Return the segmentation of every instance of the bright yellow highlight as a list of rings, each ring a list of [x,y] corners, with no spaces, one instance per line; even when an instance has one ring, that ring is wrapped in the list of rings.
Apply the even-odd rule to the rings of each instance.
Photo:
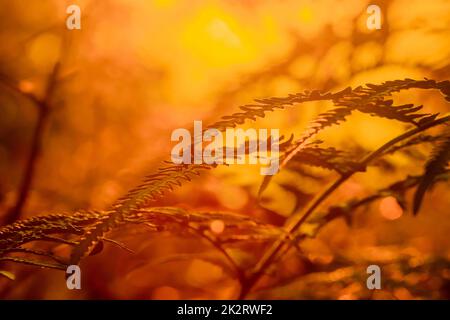
[[[154,6],[158,8],[162,8],[173,7],[177,2],[177,0],[153,0],[152,2]]]
[[[251,60],[253,56],[253,50],[249,45],[248,36],[243,29],[232,16],[216,8],[206,8],[199,12],[186,26],[182,36],[182,42],[184,46],[200,59],[209,65],[216,67],[227,66],[239,62],[243,62]]]
[[[53,34],[49,33],[45,33],[35,39],[31,44],[28,50],[28,56],[31,61],[36,68],[41,72],[48,72],[53,66],[59,58],[60,54],[60,38]]]
[[[314,17],[314,15],[311,7],[307,6],[305,6],[300,9],[299,16],[301,22],[308,23],[312,21]]]

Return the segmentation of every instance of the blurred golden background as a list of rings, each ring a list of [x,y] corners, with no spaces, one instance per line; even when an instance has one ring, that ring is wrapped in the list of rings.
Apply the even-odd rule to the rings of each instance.
[[[170,133],[176,128],[192,128],[193,119],[211,123],[256,98],[279,96],[314,89],[337,91],[346,87],[405,78],[446,80],[450,73],[450,0],[408,0],[372,1],[382,9],[382,29],[369,31],[366,26],[368,0],[107,0],[103,1],[27,0],[0,0],[0,216],[16,206],[37,124],[42,121],[41,142],[36,154],[29,193],[20,211],[23,218],[55,212],[106,208],[170,156]],[[303,250],[324,270],[333,263],[340,267],[344,258],[363,264],[371,254],[387,261],[404,250],[422,260],[443,258],[444,268],[441,274],[433,271],[396,276],[405,284],[375,293],[372,298],[402,299],[421,298],[449,298],[450,259],[448,182],[437,186],[426,197],[422,214],[415,217],[389,196],[358,213],[350,225],[341,218],[329,224],[316,238],[305,241]],[[0,291],[4,285],[3,298],[228,298],[235,296],[236,284],[220,267],[200,258],[162,264],[143,263],[170,252],[207,250],[196,240],[181,240],[175,236],[124,236],[128,245],[139,253],[134,257],[110,247],[86,263],[87,288],[81,292],[67,291],[60,272],[28,269],[14,287],[0,279]],[[257,191],[262,179],[256,167],[232,166],[222,167],[184,186],[157,203],[201,210],[224,210],[248,214],[277,225],[323,188],[331,173],[321,170],[322,181],[280,172],[257,205]],[[319,138],[340,149],[372,150],[405,130],[403,124],[355,113],[348,122],[324,131]],[[372,168],[364,175],[357,175],[344,185],[330,201],[336,203],[366,195],[410,174],[421,174],[423,164],[403,154],[388,156],[393,169]],[[368,298],[363,283],[316,285],[303,281],[280,282],[287,287],[264,293],[263,298]],[[330,105],[318,101],[270,115],[256,124],[261,127],[282,128],[282,132],[301,134],[308,122]],[[449,106],[437,93],[414,90],[395,95],[398,102],[423,104],[426,112],[449,112]],[[66,9],[72,3],[81,7],[81,30],[65,29]],[[308,267],[292,258],[279,271],[284,279],[307,272]],[[31,101],[10,86],[47,102],[45,114]],[[334,277],[344,277],[350,270],[343,268]],[[53,90],[48,90],[48,82],[53,77]],[[239,251],[241,260],[251,259]],[[392,274],[401,273],[392,265]],[[296,188],[283,188],[288,184]]]

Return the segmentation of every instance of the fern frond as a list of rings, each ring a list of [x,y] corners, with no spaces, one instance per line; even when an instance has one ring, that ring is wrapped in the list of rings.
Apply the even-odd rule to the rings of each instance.
[[[396,198],[401,203],[405,193],[412,188],[416,187],[422,180],[423,176],[419,175],[420,176],[409,176],[402,180],[393,183],[385,188],[380,189],[368,196],[358,199],[351,200],[346,203],[328,208],[325,212],[319,213],[310,220],[311,223],[318,224],[318,228],[315,229],[314,234],[309,236],[315,235],[325,225],[332,220],[343,216],[348,222],[350,219],[350,215],[354,213],[355,210],[363,206],[369,205],[374,202],[385,197],[392,196]],[[433,181],[433,184],[442,181],[447,181],[449,178],[450,170],[445,170],[437,175]]]
[[[21,258],[13,257],[0,257],[0,261],[7,261],[36,266],[43,268],[47,268],[61,270],[65,270],[67,269],[67,265],[44,262],[40,261]]]
[[[331,110],[323,113],[310,123],[305,132],[298,140],[291,144],[290,148],[281,156],[280,170],[285,167],[290,160],[298,153],[305,148],[305,144],[318,133],[326,128],[344,121],[352,112],[357,110],[361,112],[366,113],[384,118],[405,122],[420,126],[435,119],[438,114],[416,114],[423,106],[416,107],[412,105],[392,106],[392,100],[385,100],[385,98],[390,96],[394,93],[404,90],[413,89],[435,89],[440,91],[444,95],[446,100],[450,100],[449,96],[450,88],[450,81],[437,82],[433,80],[421,80],[406,79],[402,80],[388,81],[378,85],[368,84],[353,89],[349,88],[337,93],[324,95],[325,100],[331,100],[337,108]],[[270,182],[273,176],[265,176],[263,181],[260,187],[259,194],[263,192]]]
[[[4,251],[19,247],[20,245],[37,240],[50,240],[50,235],[55,234],[63,234],[80,235],[84,233],[84,228],[98,221],[105,213],[94,211],[83,211],[71,215],[59,214],[55,214],[43,216],[38,216],[24,220],[20,220],[12,224],[0,228],[0,254]]]
[[[393,106],[393,100],[381,100],[381,99],[356,108],[356,109],[361,112],[380,117],[392,120],[397,120],[403,122],[412,124],[417,125],[424,121],[431,121],[435,119],[438,114],[420,114],[416,112],[420,111],[424,106],[415,106],[412,104],[408,104],[397,106]]]
[[[335,96],[343,92],[333,94],[316,90],[314,91],[306,91],[302,93],[292,94],[285,97],[277,97],[262,99],[255,99],[256,104],[250,104],[239,107],[244,112],[239,112],[228,116],[224,116],[221,120],[210,125],[208,128],[215,128],[222,131],[226,130],[228,128],[232,128],[244,124],[246,120],[251,120],[255,121],[259,118],[264,118],[267,113],[272,112],[278,109],[284,109],[293,105],[311,101],[317,101],[330,100]],[[345,91],[351,90],[348,87]]]
[[[398,151],[406,149],[410,147],[415,146],[426,143],[435,143],[439,142],[443,140],[443,137],[440,135],[433,136],[433,135],[422,134],[414,137],[410,139],[403,143],[397,145],[391,148],[385,152],[386,156],[388,154],[393,154],[397,152]]]
[[[56,242],[56,238],[69,243],[80,243],[76,241],[71,241],[54,237],[53,234],[62,234],[79,236],[83,239],[92,232],[97,224],[109,217],[109,212],[91,212],[87,211],[75,213],[71,215],[57,214],[46,216],[40,216],[14,223],[0,229],[0,260],[37,265],[45,267],[62,269],[64,262],[62,258],[56,256],[49,252],[25,248],[20,246],[33,241],[52,240]],[[199,232],[211,232],[210,227],[211,222],[215,220],[221,220],[225,227],[223,232],[215,236],[220,243],[226,243],[247,240],[261,241],[278,238],[282,230],[274,226],[261,223],[248,216],[218,212],[189,212],[179,208],[167,207],[157,208],[145,208],[128,212],[122,221],[118,222],[122,225],[127,224],[151,224],[157,232],[165,231],[179,233],[188,226],[194,228]],[[54,260],[57,264],[9,256],[12,253],[19,253],[44,256]],[[113,240],[102,237],[95,242],[94,249],[101,240],[113,242],[123,248],[129,249]],[[89,255],[95,250],[91,249]]]
[[[338,150],[332,147],[322,148],[317,144],[312,144],[306,147],[299,153],[294,156],[291,161],[289,165],[295,165],[299,163],[320,167],[327,169],[336,171],[342,174],[354,170],[357,166],[357,162],[354,161],[355,157],[352,154]]]
[[[395,92],[411,88],[438,89],[445,94],[448,94],[449,82],[437,82],[433,80],[423,80],[419,81],[410,79],[389,81],[379,85],[368,85],[354,89],[348,88],[335,93],[316,91],[307,91],[281,98],[274,98],[255,100],[256,104],[241,106],[241,111],[225,117],[207,127],[223,130],[243,124],[245,121],[265,117],[266,113],[304,102],[330,100],[338,107],[322,114],[310,125],[310,130],[294,143],[290,143],[288,150],[283,154],[281,168],[296,154],[303,148],[305,142],[325,128],[345,120],[347,116],[356,109],[380,116],[402,121],[418,123],[421,119],[433,117],[433,115],[414,115],[421,108],[406,106],[392,107],[386,105],[387,110],[383,109],[379,104],[387,105],[391,102],[383,102],[385,97]],[[117,201],[106,215],[102,217],[88,233],[84,235],[80,242],[75,248],[71,257],[71,263],[76,264],[92,250],[101,238],[123,221],[126,215],[147,205],[167,191],[178,185],[184,180],[190,180],[192,175],[199,174],[200,170],[213,168],[212,166],[202,165],[169,165],[155,174],[148,176],[142,184]],[[271,176],[267,176],[260,190],[269,183]]]
[[[49,252],[44,251],[40,250],[25,248],[20,247],[18,248],[14,248],[2,251],[3,254],[18,253],[22,253],[47,257],[62,265],[67,265],[67,262],[62,259],[59,257]]]
[[[222,212],[190,212],[176,207],[154,207],[130,211],[120,223],[121,225],[132,224],[144,225],[149,224],[153,226],[152,230],[158,232],[166,231],[182,235],[186,230],[194,229],[197,233],[208,235],[219,245],[243,241],[265,241],[277,239],[283,231],[275,226],[262,223],[248,216]],[[53,233],[73,235],[73,227],[77,228],[77,235],[82,234],[82,238],[89,234],[93,228],[105,218],[109,216],[109,212],[104,212],[79,212],[71,215],[57,214],[46,216],[40,216],[18,222],[0,229],[0,233],[3,237],[0,243],[0,260],[33,265],[49,268],[64,269],[63,267],[71,264],[50,252],[21,247],[25,244],[34,241],[51,240]],[[114,240],[103,237],[98,240],[88,254],[94,254],[100,252],[103,246],[102,241],[111,242],[128,251],[133,252],[124,245]],[[36,260],[23,257],[14,257],[9,254],[20,253],[29,256],[39,256],[48,258],[57,263]],[[224,226],[224,230],[217,235],[211,229],[211,221],[220,220]],[[78,240],[72,243],[78,244]]]
[[[425,168],[425,172],[418,187],[414,196],[413,209],[413,213],[417,214],[420,209],[423,198],[426,192],[432,184],[437,176],[446,170],[447,165],[450,160],[450,131],[448,128],[445,136],[445,140],[434,148],[432,156],[426,164]]]
[[[310,143],[291,159],[286,168],[292,170],[297,171],[302,165],[307,165],[319,167],[330,170],[336,171],[342,175],[357,170],[364,171],[365,168],[359,168],[358,163],[356,160],[365,150],[361,149],[349,152],[345,152],[332,147],[323,148],[316,143]],[[398,151],[406,149],[410,147],[425,143],[434,143],[442,140],[442,136],[420,135],[416,137],[414,137],[403,143],[395,146],[389,149],[379,156],[382,156],[392,154]],[[390,165],[384,160],[381,159],[376,162],[372,163],[372,165]]]
[[[181,186],[182,181],[191,181],[192,177],[199,174],[199,170],[209,169],[213,166],[205,165],[169,165],[159,169],[158,173],[147,176],[144,180],[143,184],[131,190],[123,197],[118,200],[112,207],[110,212],[99,220],[92,230],[88,231],[81,240],[79,244],[72,253],[71,258],[71,264],[78,264],[81,259],[88,255],[97,242],[116,226],[124,220],[125,216],[145,206],[163,195],[165,191],[172,190],[177,186]]]
[[[223,212],[191,212],[179,208],[169,207],[150,208],[142,209],[131,219],[127,219],[129,222],[141,224],[147,222],[158,227],[158,231],[170,231],[179,233],[187,226],[194,228],[199,232],[211,232],[211,221],[221,221],[224,225],[224,231],[215,236],[222,242],[226,242],[234,236],[248,239],[253,238],[266,239],[275,237],[281,233],[280,229],[274,226],[262,223],[248,216]]]

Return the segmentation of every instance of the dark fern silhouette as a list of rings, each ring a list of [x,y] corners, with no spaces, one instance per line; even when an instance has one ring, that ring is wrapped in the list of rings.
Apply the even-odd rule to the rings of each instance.
[[[439,145],[435,149],[432,156],[425,166],[425,172],[421,180],[416,192],[414,199],[414,214],[417,214],[420,208],[424,195],[426,191],[431,185],[435,180],[438,175],[446,171],[446,167],[450,159],[450,131],[447,127],[447,131],[444,137],[444,141]]]
[[[277,110],[298,107],[303,103],[314,101],[330,101],[335,107],[319,115],[297,139],[290,138],[280,142],[281,169],[296,170],[297,165],[316,166],[338,172],[338,179],[314,198],[301,210],[290,217],[283,228],[261,222],[247,216],[228,213],[192,212],[173,207],[152,207],[152,202],[206,170],[212,169],[217,165],[178,165],[166,163],[156,172],[145,177],[143,183],[131,190],[105,211],[84,211],[68,214],[44,215],[21,221],[0,228],[0,260],[63,270],[70,264],[79,264],[82,259],[101,251],[104,241],[112,242],[127,250],[124,245],[107,237],[109,232],[127,224],[140,224],[148,226],[150,231],[192,232],[206,239],[225,256],[241,285],[240,298],[245,298],[269,267],[292,246],[305,237],[314,236],[320,228],[337,217],[349,218],[355,209],[388,195],[393,196],[404,206],[404,192],[417,186],[412,212],[418,212],[426,190],[439,181],[447,181],[449,177],[447,166],[450,155],[450,135],[448,131],[433,135],[426,134],[425,130],[449,123],[450,115],[422,113],[422,107],[411,104],[395,105],[391,97],[393,93],[411,89],[437,90],[450,102],[450,81],[442,81],[405,79],[344,89],[338,92],[307,91],[281,98],[260,99],[251,104],[240,107],[241,111],[225,117],[207,127],[223,130],[244,124],[248,120],[255,121]],[[410,176],[374,193],[366,198],[352,200],[348,203],[332,206],[325,212],[317,212],[318,207],[343,183],[357,172],[364,172],[369,165],[376,165],[386,155],[402,151],[427,143],[436,144],[421,176]],[[360,159],[355,152],[325,146],[323,142],[316,139],[317,134],[326,128],[344,122],[355,111],[403,123],[411,128]],[[251,241],[265,242],[269,246],[252,270],[244,271],[224,249],[230,242]],[[70,259],[55,256],[51,251],[25,248],[24,243],[48,241],[58,244],[62,243],[72,247]],[[212,235],[208,230],[210,222],[216,219],[222,220],[227,227],[225,232],[219,235]],[[312,234],[303,234],[298,230],[306,222],[314,223],[318,226]],[[271,176],[266,176],[260,188],[260,195],[271,181]],[[5,270],[0,275],[11,277]],[[22,253],[19,258],[14,253]]]

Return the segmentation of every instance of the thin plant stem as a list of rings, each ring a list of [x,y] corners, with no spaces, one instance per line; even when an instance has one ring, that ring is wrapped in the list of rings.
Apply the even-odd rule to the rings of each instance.
[[[50,76],[48,86],[44,98],[40,100],[34,98],[30,98],[36,105],[38,109],[38,119],[33,133],[29,155],[26,162],[24,173],[19,189],[17,199],[14,206],[8,211],[3,221],[4,224],[8,224],[12,223],[20,218],[24,206],[29,195],[35,174],[37,162],[37,160],[41,151],[43,137],[45,130],[50,110],[50,101],[54,91],[59,69],[59,63],[57,63],[54,68]]]

